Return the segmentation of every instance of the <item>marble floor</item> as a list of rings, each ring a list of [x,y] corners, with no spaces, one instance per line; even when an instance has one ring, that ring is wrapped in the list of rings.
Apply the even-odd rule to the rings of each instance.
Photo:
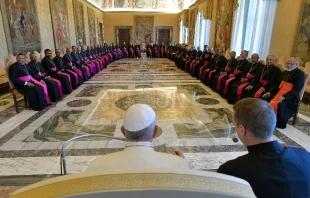
[[[0,194],[7,194],[10,190],[48,178],[58,176],[60,172],[60,160],[61,148],[65,141],[76,136],[89,133],[105,135],[122,138],[120,130],[124,114],[129,106],[136,103],[147,103],[154,109],[158,117],[159,133],[153,142],[156,150],[161,152],[170,153],[176,149],[182,150],[193,169],[214,171],[223,163],[246,153],[246,149],[240,142],[235,143],[230,139],[234,131],[230,128],[232,107],[222,98],[199,81],[180,70],[169,59],[143,60],[124,59],[115,62],[110,65],[70,94],[41,112],[30,111],[22,107],[23,101],[18,102],[22,110],[19,114],[15,113],[12,97],[8,94],[0,96]],[[110,140],[100,137],[91,137],[70,143],[67,148],[67,166],[69,174],[85,171],[90,161],[101,155],[122,150],[125,142],[118,140]],[[308,105],[301,103],[299,118],[295,126],[289,125],[285,130],[277,129],[273,135],[282,145],[302,147],[310,151],[310,109]]]

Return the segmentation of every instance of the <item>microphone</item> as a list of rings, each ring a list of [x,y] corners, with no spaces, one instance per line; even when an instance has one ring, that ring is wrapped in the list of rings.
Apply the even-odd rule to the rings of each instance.
[[[236,143],[239,141],[239,138],[237,134],[233,134],[232,136],[232,140],[235,144]]]

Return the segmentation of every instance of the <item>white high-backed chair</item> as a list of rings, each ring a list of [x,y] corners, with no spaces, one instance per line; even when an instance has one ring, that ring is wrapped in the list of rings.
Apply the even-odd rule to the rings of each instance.
[[[218,198],[247,197],[255,197],[251,187],[246,181],[238,178],[213,172],[182,169],[159,169],[154,168],[150,169],[136,169],[110,170],[81,173],[63,176],[45,180],[17,190],[11,197],[16,198],[30,197],[34,198],[39,197],[65,197],[84,198],[92,197],[121,198],[125,197],[128,198],[145,197],[152,198],[159,197],[163,198],[178,197],[203,198],[209,197]]]
[[[28,64],[29,64],[30,60],[31,62],[30,57],[30,52],[27,52],[25,56],[25,63]]]
[[[9,63],[7,62],[11,62],[15,63],[16,61],[16,56],[12,55],[14,54],[9,54],[6,58],[6,62]]]

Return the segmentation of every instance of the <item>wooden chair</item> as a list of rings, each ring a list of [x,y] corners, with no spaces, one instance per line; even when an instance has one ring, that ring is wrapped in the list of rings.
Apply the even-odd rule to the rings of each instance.
[[[300,99],[296,113],[293,116],[293,123],[291,124],[295,125],[297,119],[299,108],[300,103],[304,95],[305,89],[307,85],[308,80],[310,76],[308,72],[307,74],[307,71],[302,67],[298,67],[300,70],[304,72],[305,77],[304,81],[304,85],[302,89],[299,94],[300,98]]]
[[[9,70],[10,66],[14,63],[10,62],[9,62],[5,68],[6,73],[8,77],[9,86],[10,88],[10,92],[12,93],[14,102],[15,109],[18,114],[19,112],[17,98],[18,95],[20,95],[24,96],[25,106],[25,108],[28,108],[27,99],[24,95],[18,92],[15,87],[13,82],[12,81],[9,76]]]
[[[5,71],[5,66],[4,59],[2,58],[0,58],[0,94],[8,93],[7,92],[9,87],[8,82],[8,77]]]

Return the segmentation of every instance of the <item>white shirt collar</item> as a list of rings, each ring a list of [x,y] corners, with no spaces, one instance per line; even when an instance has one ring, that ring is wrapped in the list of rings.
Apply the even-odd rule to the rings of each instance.
[[[126,142],[125,145],[126,148],[131,147],[146,147],[153,148],[153,146],[151,142]]]

